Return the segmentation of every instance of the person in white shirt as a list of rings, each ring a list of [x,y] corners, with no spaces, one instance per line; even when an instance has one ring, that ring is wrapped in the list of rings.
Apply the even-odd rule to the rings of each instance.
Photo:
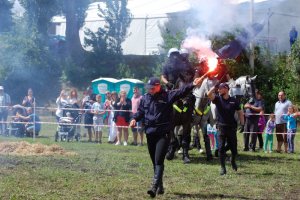
[[[7,120],[9,107],[11,106],[11,100],[10,96],[6,93],[4,91],[4,87],[2,86],[0,86],[0,135],[5,133],[7,126]]]
[[[92,107],[92,111],[90,111],[94,114],[93,118],[93,122],[95,133],[95,142],[101,144],[102,142],[102,134],[103,120],[103,116],[105,113],[104,105],[101,101],[102,99],[100,94],[96,95],[96,102],[93,103]]]

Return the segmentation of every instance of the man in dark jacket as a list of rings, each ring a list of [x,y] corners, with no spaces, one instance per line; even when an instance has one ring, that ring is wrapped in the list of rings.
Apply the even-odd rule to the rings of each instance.
[[[151,197],[155,197],[157,193],[158,194],[163,194],[164,192],[162,180],[164,168],[164,161],[167,151],[170,139],[169,135],[171,127],[171,120],[172,106],[174,102],[190,93],[193,88],[200,85],[208,73],[199,78],[197,78],[191,83],[177,90],[167,91],[163,90],[161,86],[159,78],[154,77],[149,80],[147,86],[148,92],[142,98],[136,114],[133,117],[131,121],[129,126],[134,127],[136,126],[136,122],[144,119],[145,127],[146,139],[147,137],[148,150],[153,164],[154,174],[152,186],[147,192]]]
[[[225,144],[227,143],[232,153],[231,160],[232,169],[237,172],[237,166],[235,160],[237,153],[237,138],[236,134],[237,128],[237,123],[234,116],[236,111],[238,112],[239,119],[242,126],[244,126],[244,114],[240,107],[239,101],[234,98],[229,96],[229,86],[225,83],[221,83],[218,88],[219,95],[216,95],[215,92],[216,88],[212,88],[207,94],[209,99],[216,105],[217,111],[217,122],[218,136],[219,148],[220,162],[221,166],[220,175],[226,175],[225,158],[226,148]]]

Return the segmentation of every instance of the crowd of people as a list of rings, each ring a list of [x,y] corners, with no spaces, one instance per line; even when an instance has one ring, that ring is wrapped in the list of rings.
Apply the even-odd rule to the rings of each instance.
[[[108,138],[108,143],[127,146],[128,142],[129,133],[128,129],[129,121],[134,113],[137,111],[142,95],[138,87],[133,87],[133,95],[132,99],[127,98],[127,93],[123,90],[118,93],[114,91],[107,91],[105,94],[105,99],[103,100],[101,94],[93,94],[91,88],[88,88],[84,93],[83,98],[79,101],[76,89],[72,89],[69,96],[64,89],[61,91],[60,96],[56,99],[57,109],[55,114],[58,124],[62,117],[66,117],[68,110],[77,109],[82,116],[82,120],[76,122],[79,124],[83,124],[87,132],[88,142],[102,143],[103,128],[107,126]],[[138,146],[143,146],[143,127],[141,122],[137,127],[132,128],[133,138],[131,145]],[[138,135],[140,139],[138,143]],[[80,130],[79,126],[77,130]],[[86,137],[86,134],[82,135]]]
[[[300,114],[296,106],[292,104],[292,102],[286,98],[286,95],[284,91],[280,91],[278,94],[278,101],[275,103],[274,112],[269,115],[264,115],[264,103],[261,92],[256,91],[255,98],[252,99],[244,106],[245,110],[245,118],[246,120],[244,130],[244,151],[256,151],[256,146],[257,139],[259,143],[258,148],[270,153],[273,151],[273,136],[275,133],[277,141],[277,145],[276,152],[294,153],[294,139],[297,127],[297,123],[296,119]],[[251,134],[251,140],[249,144],[249,137]],[[265,139],[263,141],[263,134],[265,135]],[[284,149],[282,149],[282,145],[284,145]]]
[[[28,89],[27,94],[24,98],[21,103],[13,106],[11,104],[11,100],[10,95],[4,92],[4,87],[0,85],[0,121],[1,119],[0,128],[0,135],[7,135],[11,134],[22,137],[25,136],[30,136],[30,137],[38,135],[41,129],[41,125],[39,116],[34,112],[35,102],[35,98],[33,95],[33,90],[30,88]],[[8,127],[8,121],[7,123],[8,113],[11,109],[13,114],[12,119],[11,127]]]

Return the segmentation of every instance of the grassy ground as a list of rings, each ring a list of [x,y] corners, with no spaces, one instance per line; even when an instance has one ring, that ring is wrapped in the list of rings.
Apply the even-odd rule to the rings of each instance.
[[[139,147],[133,146],[116,146],[106,143],[107,139],[105,136],[103,144],[87,143],[85,137],[82,142],[63,142],[57,143],[67,150],[77,152],[77,156],[22,156],[0,155],[0,199],[62,199],[66,200],[83,199],[145,199],[149,198],[146,192],[150,184],[153,172],[146,146]],[[166,194],[157,199],[300,199],[300,189],[299,150],[294,154],[280,154],[276,153],[268,154],[261,152],[241,152],[242,135],[239,133],[239,155],[237,162],[239,168],[237,173],[231,170],[228,162],[228,175],[220,177],[219,172],[219,163],[217,157],[211,162],[205,161],[205,156],[198,153],[195,149],[191,151],[192,164],[184,165],[179,157],[172,161],[166,161],[164,182],[166,190]],[[0,142],[25,140],[31,142],[39,142],[46,145],[55,143],[53,138],[56,126],[44,125],[41,136],[33,140],[29,138],[0,137]],[[296,147],[300,148],[300,137],[296,136]]]

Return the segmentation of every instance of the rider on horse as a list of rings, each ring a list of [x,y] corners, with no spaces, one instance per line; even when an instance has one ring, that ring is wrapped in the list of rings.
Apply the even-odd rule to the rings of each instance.
[[[174,111],[172,118],[173,125],[174,129],[171,130],[172,140],[167,157],[170,160],[174,158],[174,154],[179,145],[179,143],[182,144],[183,150],[183,159],[184,163],[189,163],[190,161],[188,153],[191,138],[190,134],[191,130],[192,112],[195,100],[194,95],[193,97],[192,93],[185,98],[180,100],[173,104]],[[168,53],[168,60],[166,64],[163,69],[163,72],[161,78],[162,82],[166,84],[168,90],[176,89],[180,88],[184,85],[189,83],[193,81],[194,75],[194,70],[188,59],[188,51],[184,49],[179,50],[175,48],[171,48]],[[182,126],[182,135],[178,136],[179,138],[179,142],[177,139],[174,132],[175,126]]]

